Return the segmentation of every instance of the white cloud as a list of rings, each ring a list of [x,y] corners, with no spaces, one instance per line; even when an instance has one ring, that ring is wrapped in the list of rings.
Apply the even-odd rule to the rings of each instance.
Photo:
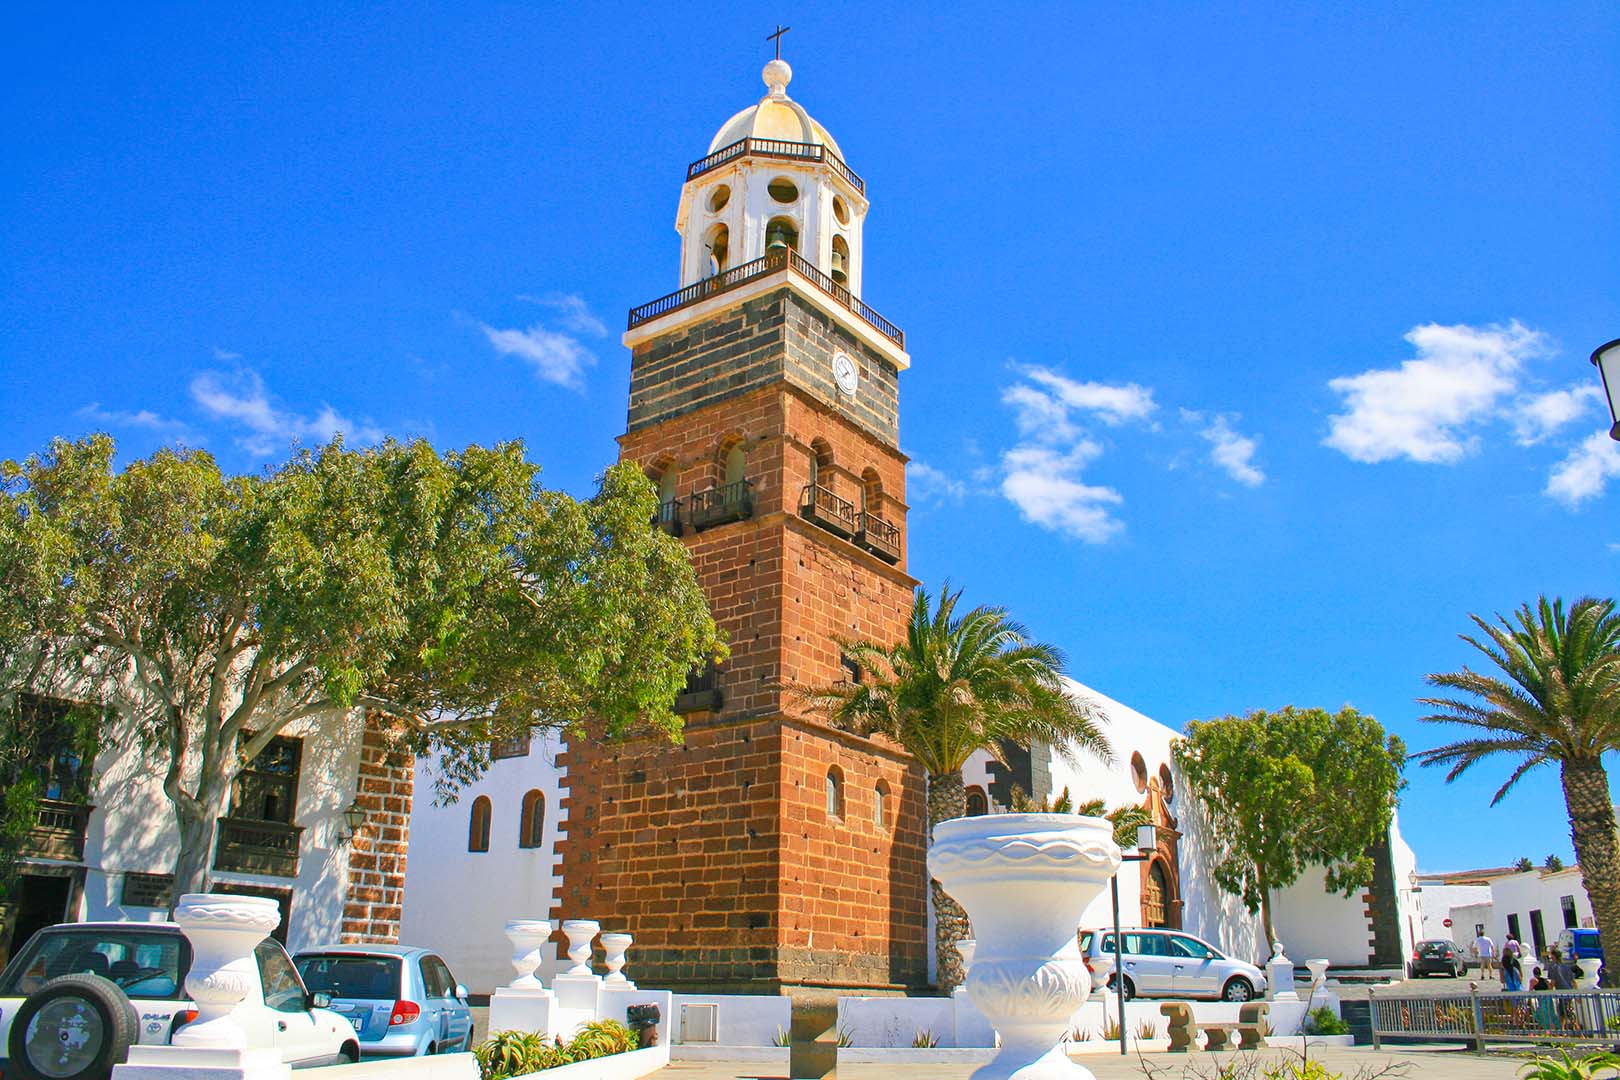
[[[967,493],[967,485],[961,480],[942,470],[920,461],[912,461],[906,469],[908,499],[914,504],[931,501],[960,501]]]
[[[1526,398],[1517,403],[1512,419],[1516,441],[1523,446],[1533,445],[1546,439],[1602,401],[1602,390],[1596,385],[1585,385],[1577,387],[1547,392]]]
[[[1125,422],[1147,419],[1156,409],[1152,390],[1134,383],[1110,384],[1091,382],[1078,382],[1047,368],[1035,366],[1023,369],[1023,375],[1049,390],[1053,400],[1067,408],[1090,413],[1109,426],[1116,426]]]
[[[1022,436],[1044,442],[1058,442],[1069,441],[1079,436],[1078,429],[1069,421],[1069,408],[1055,398],[1026,383],[1017,383],[1002,390],[1002,402],[1014,409],[1016,423]]]
[[[131,411],[102,408],[99,402],[92,402],[77,410],[77,415],[98,424],[113,428],[140,428],[172,435],[177,439],[190,440],[190,433],[184,422],[167,418],[147,409]]]
[[[381,441],[384,432],[370,423],[353,421],[325,403],[313,418],[289,411],[275,406],[262,379],[255,371],[243,370],[230,375],[206,371],[193,379],[190,388],[193,399],[212,419],[233,421],[238,425],[237,444],[252,454],[266,458],[282,451],[292,442],[306,439],[325,443],[341,432],[351,444],[368,444]]]
[[[1587,500],[1603,495],[1609,480],[1620,478],[1620,442],[1611,439],[1607,431],[1597,431],[1586,437],[1551,471],[1544,492],[1574,509]]]
[[[561,324],[566,330],[604,338],[608,332],[606,324],[592,311],[584,298],[576,294],[552,294],[541,297],[521,293],[516,299],[540,305],[559,312]]]
[[[596,358],[578,339],[565,333],[549,330],[538,323],[526,329],[499,329],[480,323],[480,328],[497,352],[527,361],[540,379],[575,390],[582,390],[584,368],[594,365]]]
[[[1224,415],[1216,415],[1210,423],[1202,428],[1199,435],[1211,444],[1210,459],[1233,479],[1247,486],[1256,487],[1265,481],[1265,473],[1253,463],[1258,447],[1257,438],[1242,435],[1232,428],[1230,418]],[[1201,423],[1202,416],[1183,409],[1183,417]]]
[[[1395,368],[1374,369],[1330,380],[1329,387],[1342,396],[1347,410],[1330,418],[1330,433],[1323,443],[1357,461],[1374,463],[1401,457],[1424,463],[1453,464],[1472,452],[1478,439],[1468,430],[1498,414],[1502,402],[1516,391],[1524,361],[1548,352],[1545,336],[1514,321],[1507,325],[1479,326],[1426,324],[1414,328],[1404,336],[1418,354]]]
[[[1122,532],[1125,526],[1110,510],[1123,502],[1123,497],[1111,488],[1088,485],[1081,478],[1082,470],[1102,452],[1099,444],[1084,439],[1066,453],[1049,447],[1024,445],[1004,453],[1002,491],[1028,521],[1089,543],[1102,544]]]
[[[242,354],[217,347],[213,349],[213,355],[216,361],[224,363],[233,363],[242,359]]]

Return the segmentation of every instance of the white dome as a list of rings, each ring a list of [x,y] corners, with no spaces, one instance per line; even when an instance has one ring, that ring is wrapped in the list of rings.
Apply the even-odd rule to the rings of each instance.
[[[815,121],[802,107],[787,96],[786,87],[791,78],[791,69],[785,61],[771,60],[764,68],[762,76],[769,90],[759,103],[739,111],[722,126],[711,142],[710,153],[746,138],[755,138],[824,145],[842,160],[843,156],[839,146],[822,125]]]

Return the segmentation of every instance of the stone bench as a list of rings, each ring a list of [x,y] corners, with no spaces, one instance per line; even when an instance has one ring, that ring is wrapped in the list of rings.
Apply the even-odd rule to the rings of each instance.
[[[1269,1024],[1269,1003],[1261,1001],[1243,1003],[1239,1009],[1238,1031],[1241,1038],[1241,1048],[1247,1050],[1263,1047]]]
[[[1269,1005],[1263,1002],[1246,1003],[1240,1007],[1239,1020],[1235,1023],[1195,1023],[1191,1006],[1184,1002],[1169,1002],[1160,1005],[1161,1014],[1168,1019],[1167,1032],[1170,1042],[1169,1052],[1186,1053],[1195,1048],[1197,1035],[1202,1032],[1206,1037],[1206,1048],[1215,1051],[1232,1048],[1234,1035],[1238,1037],[1241,1049],[1255,1049],[1263,1044]]]

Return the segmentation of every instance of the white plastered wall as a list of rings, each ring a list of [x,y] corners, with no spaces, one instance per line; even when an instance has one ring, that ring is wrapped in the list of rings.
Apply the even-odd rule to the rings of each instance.
[[[566,817],[559,809],[562,777],[555,760],[563,745],[552,732],[534,735],[528,755],[494,761],[481,779],[461,791],[455,804],[435,805],[432,791],[437,764],[425,758],[418,762],[411,828],[412,859],[408,859],[401,929],[402,943],[433,946],[472,993],[487,993],[515,978],[503,925],[517,918],[546,919],[560,896],[562,884],[557,852]],[[533,848],[518,847],[522,799],[529,790],[542,791],[546,809],[541,846]],[[488,796],[493,807],[488,852],[468,852],[469,818],[475,797]],[[634,950],[632,946],[625,973],[634,979]],[[556,959],[548,946],[548,965],[540,973],[545,979]]]

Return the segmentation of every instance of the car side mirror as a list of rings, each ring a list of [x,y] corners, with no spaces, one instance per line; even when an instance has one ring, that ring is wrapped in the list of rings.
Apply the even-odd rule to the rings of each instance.
[[[329,993],[321,991],[317,991],[308,993],[306,1001],[306,1009],[324,1009],[330,1007],[332,999]]]
[[[457,999],[465,1004],[469,995],[466,987],[462,984],[457,984],[454,988],[454,994]]]

